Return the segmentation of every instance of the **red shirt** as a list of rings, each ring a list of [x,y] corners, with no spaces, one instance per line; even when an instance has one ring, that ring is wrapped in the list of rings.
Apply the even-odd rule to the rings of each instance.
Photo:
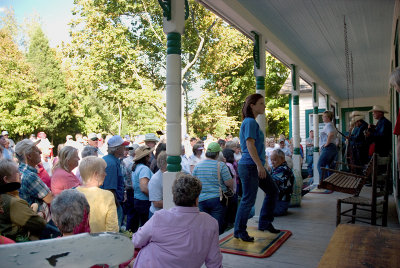
[[[393,134],[398,135],[400,135],[400,108],[399,111],[396,122]]]

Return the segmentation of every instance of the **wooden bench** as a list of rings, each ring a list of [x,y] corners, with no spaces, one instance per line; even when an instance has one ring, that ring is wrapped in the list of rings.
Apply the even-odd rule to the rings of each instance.
[[[60,238],[4,245],[0,245],[0,266],[9,268],[12,267],[90,267],[97,264],[102,265],[106,264],[110,267],[116,267],[120,264],[127,261],[133,257],[134,251],[134,247],[130,239],[122,234],[106,232],[102,233],[90,234],[86,233]]]
[[[345,268],[366,267],[400,267],[400,256],[398,253],[400,249],[400,229],[395,229],[372,226],[367,226],[344,224],[340,224],[336,229],[325,252],[320,261],[318,268],[335,267]]]
[[[367,166],[364,173],[362,175],[353,173],[347,172],[331,169],[321,167],[322,173],[322,178],[324,178],[325,173],[329,171],[332,174],[328,177],[320,181],[318,188],[321,188],[341,192],[351,194],[355,196],[358,196],[367,180],[373,173],[374,168],[376,168],[376,155],[374,154]],[[361,167],[356,166],[360,169]]]

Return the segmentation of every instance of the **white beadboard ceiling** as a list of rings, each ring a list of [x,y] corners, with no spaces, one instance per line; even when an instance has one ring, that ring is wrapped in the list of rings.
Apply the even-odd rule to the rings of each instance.
[[[300,75],[308,82],[317,82],[324,90],[335,98],[344,100],[349,96],[346,87],[346,64],[344,36],[344,15],[346,19],[349,50],[353,57],[354,98],[388,95],[388,78],[391,68],[391,54],[393,43],[393,35],[395,24],[393,19],[396,0],[197,0],[202,4],[248,36],[252,36],[250,32],[255,31],[264,35],[267,40],[266,49],[286,64],[297,64],[301,69]],[[351,99],[353,92],[349,92]]]

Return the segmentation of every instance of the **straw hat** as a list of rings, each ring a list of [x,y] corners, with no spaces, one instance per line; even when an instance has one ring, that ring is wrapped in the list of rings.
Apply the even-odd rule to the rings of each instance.
[[[372,110],[370,110],[370,112],[379,111],[384,113],[388,113],[388,111],[387,111],[382,107],[384,106],[378,105],[374,105]]]
[[[352,113],[351,111],[350,118],[352,118],[356,116],[364,116],[364,113],[360,111],[353,111]]]
[[[365,118],[365,116],[361,115],[358,115],[354,116],[352,120],[354,121],[354,123],[360,120],[364,120]]]
[[[141,146],[135,150],[135,156],[133,160],[134,161],[135,161],[139,160],[148,155],[155,149],[153,148],[151,148],[145,145],[144,145],[142,146]]]

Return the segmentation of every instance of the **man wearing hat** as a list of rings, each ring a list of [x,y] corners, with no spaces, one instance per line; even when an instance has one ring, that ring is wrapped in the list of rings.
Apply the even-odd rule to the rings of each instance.
[[[106,161],[107,166],[106,169],[106,176],[103,185],[100,187],[103,189],[110,190],[114,194],[117,210],[119,226],[121,226],[123,213],[121,205],[124,199],[124,175],[121,169],[121,165],[120,158],[124,157],[125,146],[129,144],[129,142],[123,140],[121,136],[115,135],[110,138],[107,143],[108,145],[108,154],[102,158]]]
[[[368,139],[369,139],[371,143],[375,143],[375,153],[382,157],[388,156],[391,151],[392,145],[392,123],[388,119],[384,117],[384,113],[389,113],[380,105],[375,105],[372,110],[374,119],[378,120],[374,130],[373,125],[369,125],[368,130],[366,135]]]
[[[41,161],[41,153],[40,149],[36,146],[40,141],[33,142],[29,139],[24,139],[16,144],[15,148],[15,152],[20,164],[19,167],[19,171],[21,174],[21,187],[19,193],[20,197],[28,202],[29,205],[32,205],[33,203],[37,203],[39,207],[39,211],[41,211],[48,215],[48,206],[45,204],[50,204],[53,199],[53,194],[43,181],[39,178],[38,173],[36,167]]]
[[[153,133],[149,133],[145,135],[145,140],[144,138],[145,145],[151,148],[155,148],[160,139]],[[151,153],[150,158],[150,163],[152,162],[155,157],[153,153]]]
[[[355,165],[362,166],[368,162],[368,144],[364,132],[368,129],[368,124],[364,120],[366,115],[359,113],[354,113],[352,120],[354,123],[354,128],[349,138],[349,140],[352,152],[352,158]]]
[[[97,149],[97,153],[99,157],[103,157],[105,155],[101,152],[102,151],[98,149],[99,145],[99,141],[98,137],[96,133],[90,133],[88,136],[88,145],[96,148]]]

